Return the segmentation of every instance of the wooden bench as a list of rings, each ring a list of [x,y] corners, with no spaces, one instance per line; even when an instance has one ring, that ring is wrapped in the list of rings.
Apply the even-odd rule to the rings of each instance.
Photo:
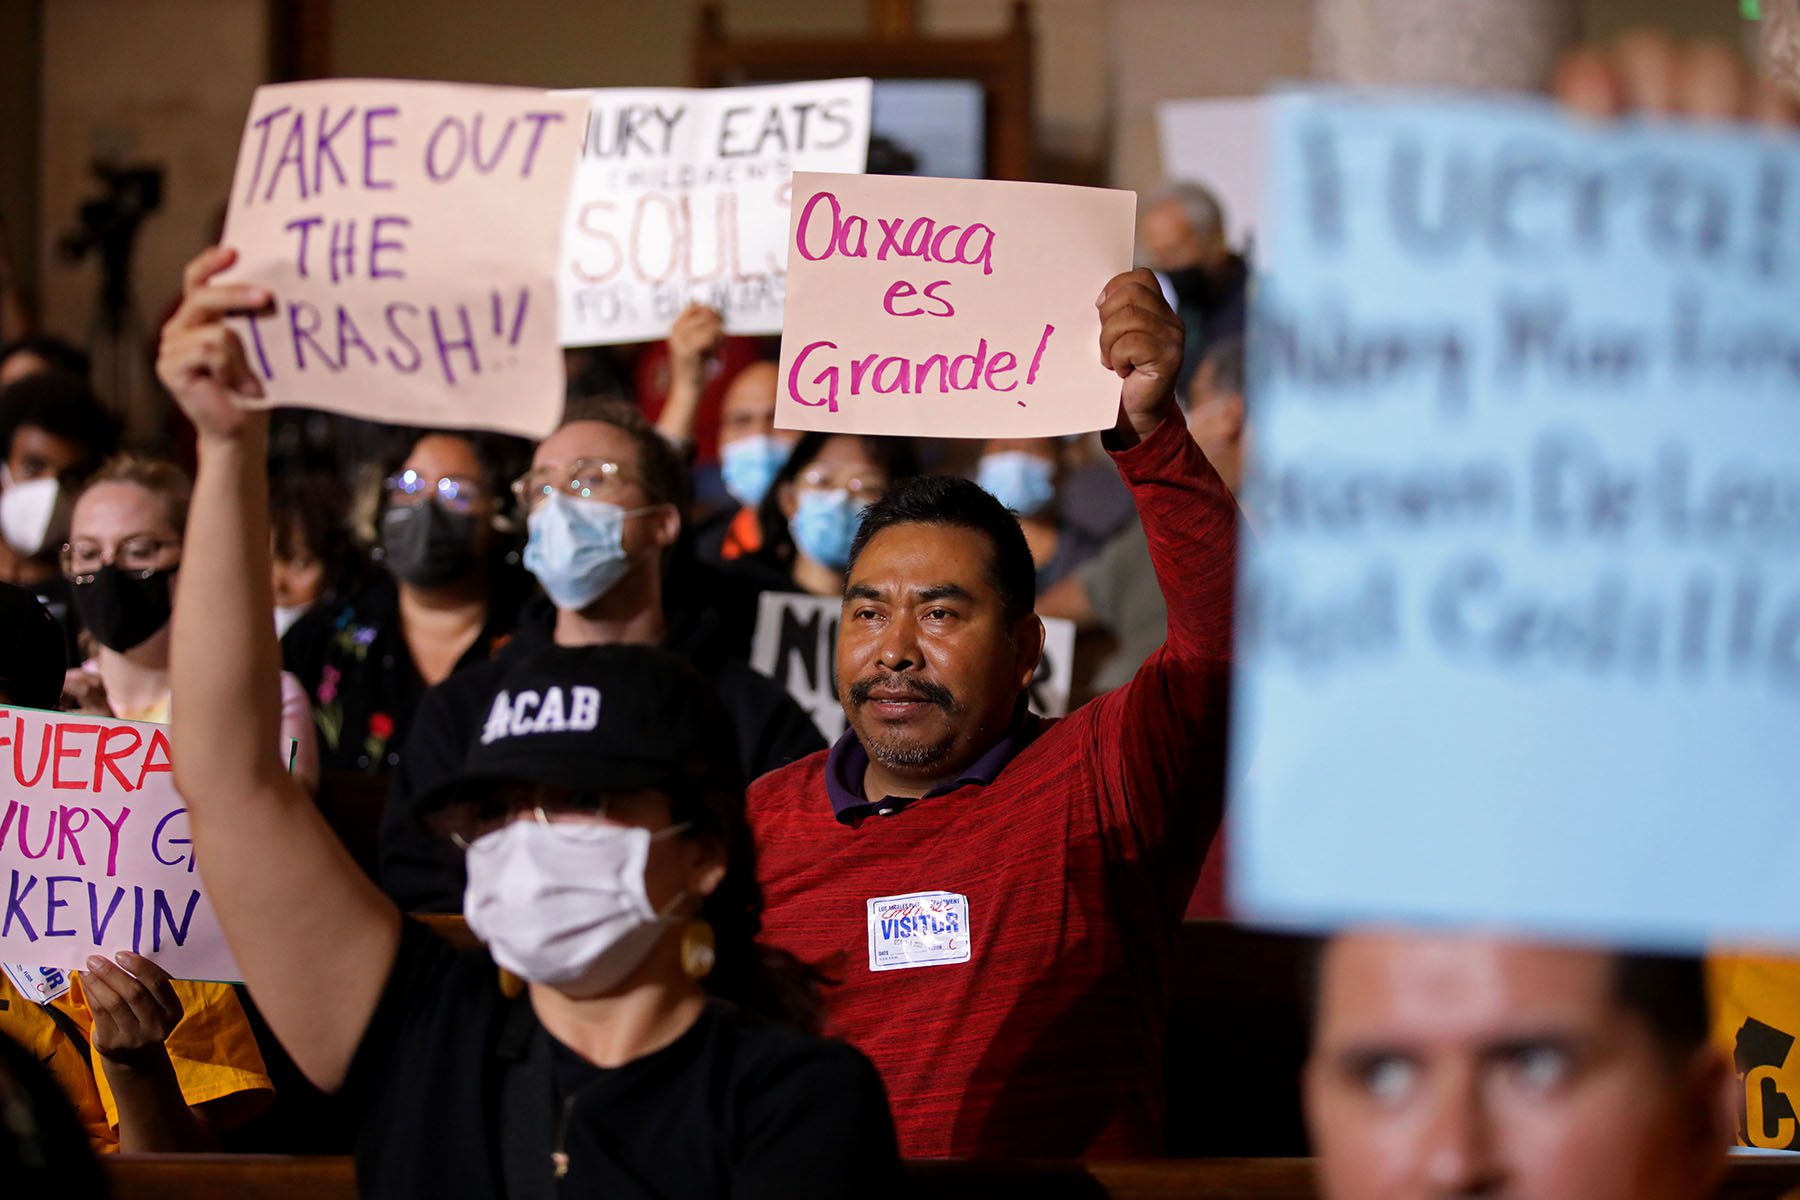
[[[1030,1194],[1035,1200],[1314,1200],[1313,1166],[1308,1159],[1167,1160],[1078,1163],[913,1162],[907,1165],[909,1200],[972,1200]],[[106,1162],[114,1200],[357,1200],[351,1159],[208,1155],[117,1155]],[[1792,1162],[1736,1158],[1718,1195],[1721,1200],[1773,1200],[1800,1186],[1800,1154]]]

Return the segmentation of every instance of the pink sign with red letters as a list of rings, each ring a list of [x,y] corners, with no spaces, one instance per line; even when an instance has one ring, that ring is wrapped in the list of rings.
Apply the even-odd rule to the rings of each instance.
[[[866,434],[980,438],[1048,436],[1110,428],[1118,417],[1119,378],[1100,362],[1097,297],[1110,278],[1132,266],[1135,193],[1045,184],[795,172],[790,214],[788,280],[776,425],[780,428]]]

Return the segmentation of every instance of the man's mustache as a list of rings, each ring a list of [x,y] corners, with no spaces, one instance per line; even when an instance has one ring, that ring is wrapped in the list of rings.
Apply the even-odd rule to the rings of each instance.
[[[849,696],[853,707],[859,707],[868,702],[872,694],[877,690],[932,704],[947,712],[951,712],[955,704],[953,693],[942,685],[928,680],[877,676],[859,680],[851,686]]]

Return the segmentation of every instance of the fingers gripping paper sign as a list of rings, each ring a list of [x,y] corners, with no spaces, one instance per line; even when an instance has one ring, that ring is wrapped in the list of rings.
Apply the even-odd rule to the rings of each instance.
[[[1049,436],[1113,427],[1118,415],[1119,379],[1100,362],[1097,298],[1110,278],[1131,267],[1135,195],[1129,192],[1028,183],[795,173],[788,251],[788,287],[776,425],[781,428],[863,434],[968,437]]]
[[[1287,922],[1434,919],[1679,949],[1717,938],[1800,943],[1800,873],[1793,870],[1794,782],[1800,775],[1800,170],[1794,138],[1674,125],[1590,126],[1539,104],[1331,97],[1283,96],[1273,110],[1271,207],[1249,359],[1256,426],[1245,509],[1258,515],[1240,579],[1233,752],[1248,774],[1232,798],[1234,904],[1242,914]]]
[[[685,305],[698,301],[720,311],[729,334],[774,334],[782,330],[791,175],[796,169],[860,173],[866,162],[873,84],[865,78],[724,89],[624,88],[579,92],[591,102],[568,216],[561,277],[562,341],[573,346],[664,338]]]
[[[153,959],[176,978],[230,981],[240,977],[197,873],[185,803],[175,791],[166,729],[159,726],[98,717],[0,708],[0,880],[5,906],[0,912],[0,962],[80,970],[88,956],[127,949]]]
[[[555,276],[561,231],[586,108],[584,101],[534,90],[410,82],[343,80],[264,86],[255,92],[239,155],[224,238],[241,256],[228,281],[264,284],[277,299],[273,310],[238,322],[247,358],[271,404],[321,409],[374,420],[435,427],[484,428],[527,436],[546,436],[562,411],[564,376],[556,334]]]

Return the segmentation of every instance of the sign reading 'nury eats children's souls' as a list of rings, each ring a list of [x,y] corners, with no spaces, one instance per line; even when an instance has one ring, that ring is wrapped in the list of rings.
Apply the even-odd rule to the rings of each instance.
[[[794,177],[777,427],[845,433],[947,437],[1051,436],[1111,427],[1118,416],[1119,380],[1100,361],[1097,297],[1110,279],[1131,266],[1135,196],[1131,192],[1040,184],[796,172]]]

